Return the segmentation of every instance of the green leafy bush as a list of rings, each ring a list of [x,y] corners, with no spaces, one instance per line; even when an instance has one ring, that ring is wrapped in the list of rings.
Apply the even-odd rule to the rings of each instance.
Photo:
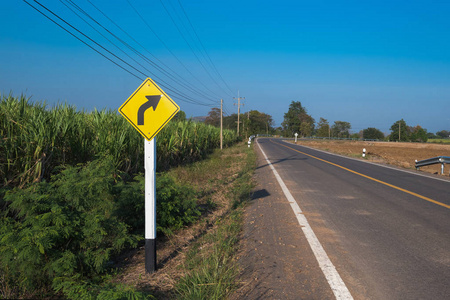
[[[197,204],[197,194],[191,186],[177,183],[174,178],[166,173],[162,173],[157,175],[156,182],[156,193],[157,229],[159,233],[169,234],[173,231],[181,228],[195,221],[200,214]],[[118,196],[117,207],[117,215],[131,226],[133,231],[143,233],[145,218],[145,197],[144,193],[145,185],[143,175],[137,175],[132,182],[120,183],[116,187]]]
[[[176,183],[174,178],[166,173],[156,179],[157,203],[157,229],[162,232],[169,233],[174,230],[182,228],[182,227],[195,221],[200,214],[196,201],[196,193],[194,189],[188,185]]]
[[[6,209],[1,212],[0,229],[0,281],[9,290],[15,290],[17,295],[29,295],[36,296],[36,292],[43,293],[61,292],[69,298],[92,299],[104,295],[105,299],[114,294],[120,299],[128,295],[138,299],[143,295],[124,288],[105,287],[104,278],[113,265],[112,259],[125,248],[136,246],[138,241],[142,239],[145,219],[144,212],[144,177],[139,175],[129,182],[122,181],[121,177],[114,173],[115,168],[112,157],[105,157],[88,163],[84,166],[68,167],[52,177],[50,182],[43,181],[32,185],[25,189],[18,188],[8,191],[4,197],[3,205]],[[192,187],[177,183],[174,178],[167,174],[160,174],[156,179],[157,197],[157,228],[160,233],[168,234],[196,220],[200,214],[196,202],[196,192]]]
[[[111,300],[115,299],[120,300],[131,300],[152,299],[156,299],[152,296],[141,292],[136,291],[134,288],[124,285],[110,282],[102,284],[98,284],[90,282],[80,282],[76,280],[72,281],[68,280],[64,280],[61,285],[63,290],[65,294],[69,299],[84,299]]]
[[[114,214],[114,198],[112,193],[114,165],[109,158],[89,162],[85,167],[69,167],[53,177],[51,183],[43,182],[33,185],[26,189],[16,189],[5,194],[5,202],[9,204],[7,210],[3,212],[0,225],[0,252],[1,272],[5,279],[4,284],[12,285],[23,294],[33,293],[51,286],[57,291],[64,288],[67,282],[81,282],[99,277],[111,266],[111,258],[126,247],[137,245],[138,237],[128,233],[128,225]]]

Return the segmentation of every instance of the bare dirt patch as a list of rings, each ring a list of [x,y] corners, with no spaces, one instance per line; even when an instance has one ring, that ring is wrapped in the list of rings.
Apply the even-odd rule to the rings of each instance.
[[[383,163],[409,169],[415,169],[415,160],[421,160],[439,156],[450,156],[450,145],[444,144],[410,143],[384,142],[354,141],[317,140],[299,140],[298,143],[307,146],[343,155],[362,158],[362,149],[366,148],[366,159],[378,163]],[[432,165],[420,168],[421,171],[434,174],[440,174],[441,165]],[[445,176],[449,177],[450,166],[446,165],[444,169]]]

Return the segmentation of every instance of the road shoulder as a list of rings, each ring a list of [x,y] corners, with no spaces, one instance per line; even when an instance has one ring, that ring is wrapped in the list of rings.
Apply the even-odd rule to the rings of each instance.
[[[239,260],[242,272],[240,278],[241,286],[231,298],[236,299],[259,299],[263,298],[280,299],[332,299],[334,296],[314,256],[297,220],[274,175],[261,153],[256,147],[258,159],[254,179],[257,184],[253,191],[251,200],[246,208]]]

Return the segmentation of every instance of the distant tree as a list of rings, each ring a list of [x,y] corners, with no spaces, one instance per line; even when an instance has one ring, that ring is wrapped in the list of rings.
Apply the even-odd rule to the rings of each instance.
[[[410,141],[417,142],[427,142],[428,138],[427,134],[427,130],[422,128],[422,127],[418,125],[414,127],[409,128],[411,132],[409,137]]]
[[[280,125],[280,127],[276,127],[274,130],[273,134],[278,136],[282,136],[283,134],[283,129]]]
[[[432,132],[428,132],[427,135],[428,139],[436,139],[439,137],[437,136],[433,133]]]
[[[244,119],[246,122],[246,131],[248,131],[248,135],[257,134],[264,134],[271,133],[273,130],[274,120],[273,122],[272,116],[268,115],[269,114],[262,113],[256,110],[252,110],[245,114],[244,115]]]
[[[300,131],[300,127],[301,123],[300,117],[301,115],[306,113],[306,109],[301,105],[301,102],[297,101],[296,102],[292,101],[289,107],[289,108],[288,112],[284,114],[284,119],[282,123],[283,128],[286,132],[287,134],[291,136],[295,133]]]
[[[319,137],[329,137],[330,133],[330,126],[327,120],[321,117],[318,123],[317,128],[316,135]]]
[[[441,131],[436,132],[436,136],[438,136],[438,137],[443,139],[444,138],[449,138],[450,136],[450,131],[445,130],[441,130]]]
[[[349,138],[354,139],[360,139],[361,137],[360,133],[352,133],[354,134],[350,134]]]
[[[331,129],[333,138],[334,137],[344,138],[348,138],[350,135],[350,134],[349,130],[351,129],[351,125],[349,122],[341,121],[335,121],[334,124]]]
[[[312,136],[312,132],[313,132],[314,127],[313,125],[312,127],[310,122],[302,122],[300,126],[300,130],[299,131],[301,136],[304,137],[308,137]]]
[[[402,119],[400,120],[395,122],[390,128],[391,132],[389,139],[392,141],[408,141],[409,139],[409,134],[407,128],[406,122]]]
[[[384,139],[384,135],[380,130],[375,128],[370,127],[368,128],[363,130],[363,139],[376,139],[380,140]]]
[[[237,130],[237,114],[235,113],[229,116],[225,116],[223,119],[223,128],[233,130]],[[220,117],[220,112],[219,114],[219,119]],[[220,123],[220,118],[219,120],[219,125]],[[243,116],[242,114],[241,117]]]
[[[208,115],[205,120],[205,124],[213,125],[214,126],[219,127],[220,125],[220,112],[221,112],[219,108],[212,108],[208,114]]]
[[[180,110],[173,118],[173,120],[183,121],[186,120],[186,113],[184,111]]]
[[[289,107],[288,112],[284,114],[284,120],[282,123],[283,128],[287,136],[293,136],[296,132],[302,136],[311,135],[314,129],[314,125],[315,121],[307,112],[305,108],[301,104],[301,102],[297,101],[292,101]]]

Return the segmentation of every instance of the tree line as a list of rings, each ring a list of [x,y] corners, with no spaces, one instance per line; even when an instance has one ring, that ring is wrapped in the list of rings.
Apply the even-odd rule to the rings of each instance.
[[[240,115],[240,134],[243,136],[249,136],[253,134],[269,134],[289,137],[293,137],[295,133],[302,137],[345,138],[376,140],[382,140],[412,142],[426,142],[430,139],[441,139],[450,138],[450,131],[444,130],[439,131],[435,134],[429,132],[424,128],[419,125],[415,126],[410,126],[402,119],[395,122],[390,128],[390,132],[387,136],[380,130],[373,127],[369,127],[356,133],[351,133],[351,125],[349,122],[338,120],[331,124],[327,119],[320,117],[318,122],[310,115],[300,101],[292,101],[287,112],[284,115],[284,119],[280,127],[274,127],[273,117],[268,114],[253,110]],[[214,107],[209,113],[205,121],[208,124],[219,127],[220,125],[220,109]],[[223,128],[234,130],[237,128],[238,117],[237,113],[232,115],[223,117]]]
[[[274,122],[272,116],[265,113],[260,112],[256,110],[251,110],[239,115],[239,119],[240,135],[247,137],[251,135],[258,134],[274,134]],[[219,108],[212,108],[205,120],[205,123],[213,126],[220,127],[220,113],[221,113]],[[229,116],[223,116],[223,128],[225,129],[236,130],[238,121],[238,114],[234,113]]]
[[[284,120],[280,129],[281,133],[287,136],[292,136],[296,133],[303,137],[310,136],[336,138],[349,138],[360,139],[381,140],[411,142],[426,142],[430,138],[449,138],[450,132],[445,130],[440,131],[435,134],[430,133],[419,125],[415,126],[410,126],[402,119],[395,122],[390,128],[390,132],[387,136],[380,130],[373,127],[369,127],[357,133],[350,134],[351,124],[345,121],[334,121],[333,125],[329,124],[328,120],[321,118],[315,127],[315,120],[307,112],[306,108],[302,106],[300,101],[292,101],[287,112],[284,116]]]

